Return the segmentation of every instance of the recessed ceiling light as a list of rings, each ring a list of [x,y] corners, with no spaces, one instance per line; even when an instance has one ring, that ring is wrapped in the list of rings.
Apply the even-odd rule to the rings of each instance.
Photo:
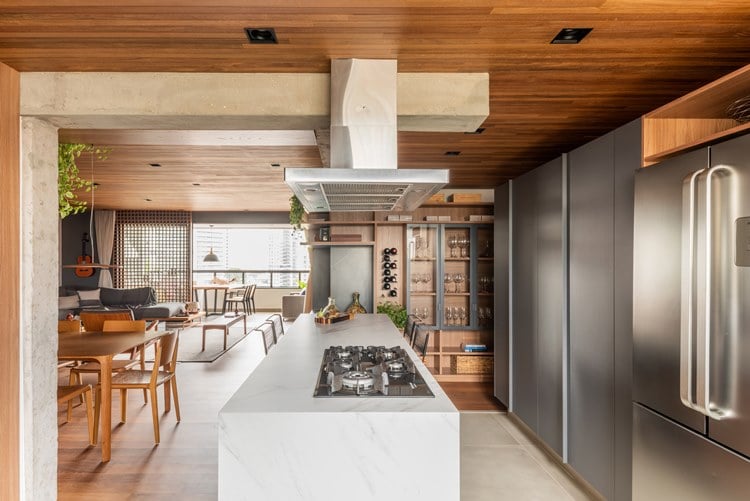
[[[280,167],[280,164],[278,163],[271,163],[271,167]]]
[[[275,32],[274,28],[245,28],[245,31],[250,43],[256,43],[277,44],[278,42]]]
[[[153,200],[149,198],[145,198],[144,201],[149,202],[150,202]]]
[[[95,187],[99,187],[100,185],[100,183],[96,182],[94,182],[93,185]]]
[[[593,28],[564,28],[552,39],[551,44],[577,44],[592,31]]]
[[[200,183],[192,183],[193,186],[200,186]]]
[[[447,156],[458,156],[462,153],[459,151],[446,151],[445,154]]]
[[[161,167],[161,164],[157,163],[149,163],[149,166],[154,167]]]
[[[476,131],[470,132],[465,132],[463,133],[469,135],[478,134],[482,134],[485,130],[485,128],[484,127],[480,127],[475,130]]]

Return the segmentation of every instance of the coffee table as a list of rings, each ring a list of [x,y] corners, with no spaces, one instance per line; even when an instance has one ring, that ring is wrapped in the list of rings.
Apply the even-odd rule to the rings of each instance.
[[[245,313],[240,312],[240,313],[227,314],[218,318],[205,321],[202,328],[202,351],[205,351],[206,330],[222,330],[224,333],[224,338],[223,349],[226,350],[227,346],[227,339],[230,327],[241,320],[243,321],[243,334],[247,335],[247,317]]]

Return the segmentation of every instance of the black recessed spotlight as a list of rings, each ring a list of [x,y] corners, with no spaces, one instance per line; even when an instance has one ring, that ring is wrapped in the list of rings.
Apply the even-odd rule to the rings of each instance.
[[[149,163],[149,166],[154,167],[161,167],[161,164],[157,163]]]
[[[200,183],[192,183],[193,186],[200,186]]]
[[[255,43],[278,44],[278,41],[275,32],[274,28],[244,28],[245,31],[250,43]]]
[[[592,31],[593,28],[564,28],[549,42],[552,44],[577,44]]]
[[[445,154],[447,156],[458,156],[462,153],[459,151],[446,151]]]
[[[276,168],[280,167],[280,164],[278,163],[271,163],[271,167],[275,167]]]
[[[100,183],[96,182],[94,182],[93,185],[95,187],[99,187],[100,185]]]
[[[153,200],[149,198],[145,198],[144,201],[149,202],[150,202]]]

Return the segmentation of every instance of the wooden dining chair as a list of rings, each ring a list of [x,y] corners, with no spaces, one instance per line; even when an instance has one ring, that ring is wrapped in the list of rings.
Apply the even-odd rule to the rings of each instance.
[[[58,334],[73,333],[77,333],[81,332],[81,320],[58,320]],[[58,360],[57,367],[59,369],[68,367],[76,365],[76,362],[71,360]]]
[[[248,292],[249,286],[245,286],[243,287],[239,287],[227,290],[224,297],[222,308],[222,314],[226,313],[227,309],[236,311],[241,304],[242,310],[245,314],[249,314],[246,298]]]
[[[90,445],[96,445],[97,441],[96,437],[92,403],[92,387],[88,384],[80,385],[58,386],[57,391],[57,403],[59,405],[67,402],[68,406],[66,417],[66,422],[69,422],[72,417],[72,408],[71,404],[73,399],[78,398],[82,396],[86,406],[89,440]]]
[[[75,320],[58,320],[58,333],[81,332],[82,325],[81,320],[73,319]]]
[[[181,421],[176,376],[176,369],[179,338],[179,331],[162,336],[158,340],[156,346],[156,355],[152,370],[136,369],[126,370],[113,375],[112,380],[112,390],[120,389],[121,422],[126,422],[127,412],[127,389],[142,389],[148,391],[151,397],[152,415],[154,431],[154,439],[156,444],[160,443],[158,408],[158,402],[156,392],[158,386],[163,385],[164,389],[165,412],[169,412],[171,408],[171,402],[173,398],[177,422]],[[96,388],[95,423],[99,423],[100,405],[101,384],[97,384]],[[94,435],[98,434],[97,428]]]
[[[87,331],[102,331],[104,322],[107,320],[133,320],[133,316],[131,310],[125,311],[93,311],[95,312],[82,311],[79,316],[83,325],[83,328]]]
[[[132,320],[132,315],[130,319],[124,319],[114,318],[108,319],[104,316],[99,330],[105,332],[146,332],[146,320]],[[117,373],[138,366],[145,371],[145,346],[142,345],[124,353],[130,358],[126,359],[112,359],[112,372]],[[100,364],[94,361],[90,361],[71,368],[70,372],[69,381],[69,385],[81,384],[81,374],[97,374],[97,382],[100,382]],[[148,392],[144,390],[144,403],[148,403]],[[85,325],[98,325],[98,319],[91,324],[86,324],[86,320],[82,319]],[[136,359],[136,355],[141,355],[137,358]]]

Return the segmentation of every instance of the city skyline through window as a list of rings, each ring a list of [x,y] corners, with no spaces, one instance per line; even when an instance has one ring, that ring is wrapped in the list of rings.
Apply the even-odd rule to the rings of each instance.
[[[306,280],[310,265],[307,249],[300,245],[302,234],[287,227],[277,227],[246,225],[221,225],[193,224],[193,271],[209,271],[216,270],[218,277],[254,283],[260,287],[297,287],[298,279]],[[210,280],[214,275],[206,273],[194,273],[195,281],[202,282]],[[211,251],[218,257],[218,262],[203,262],[204,257]],[[302,275],[298,273],[277,273],[283,270],[305,271]],[[232,273],[232,270],[243,271],[253,270],[260,273]],[[270,270],[275,272],[271,278]]]

